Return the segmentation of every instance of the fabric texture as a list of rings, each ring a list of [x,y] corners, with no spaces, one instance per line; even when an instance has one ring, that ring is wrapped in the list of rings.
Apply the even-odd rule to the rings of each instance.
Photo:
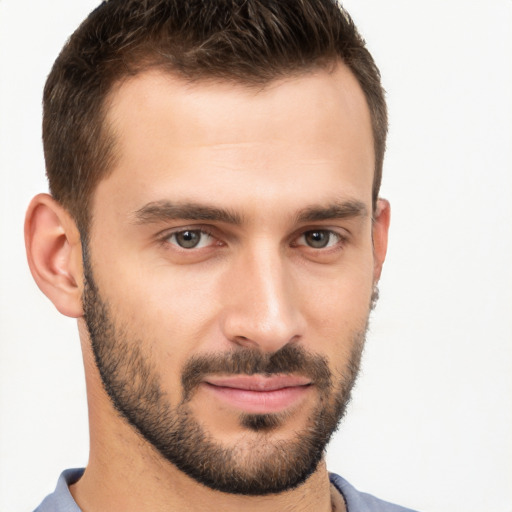
[[[347,512],[415,512],[410,509],[391,504],[387,502],[380,500],[371,495],[365,493],[361,493],[345,480],[338,475],[331,473],[330,478],[331,482],[343,496],[347,507]],[[74,500],[69,490],[69,485],[78,481],[84,472],[83,468],[65,470],[60,476],[55,490],[52,494],[48,495],[34,512],[82,512]]]
[[[56,488],[54,492],[46,497],[40,505],[36,508],[34,512],[82,512],[74,500],[69,490],[69,486],[79,480],[84,472],[84,468],[76,468],[63,471],[58,480]]]
[[[414,512],[413,510],[396,505],[390,503],[379,499],[372,495],[360,492],[344,479],[338,475],[330,472],[330,481],[338,490],[344,498],[346,504],[347,512]]]

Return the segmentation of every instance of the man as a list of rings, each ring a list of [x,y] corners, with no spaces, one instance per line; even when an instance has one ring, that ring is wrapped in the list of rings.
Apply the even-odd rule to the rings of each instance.
[[[390,205],[378,196],[387,128],[386,109],[378,71],[348,15],[331,0],[222,0],[205,2],[174,0],[111,0],[100,5],[74,33],[54,65],[45,89],[43,135],[51,195],[36,195],[27,211],[26,240],[29,265],[37,284],[63,314],[77,318],[84,359],[90,419],[90,458],[86,469],[64,471],[55,492],[44,500],[37,511],[180,510],[406,511],[359,492],[339,476],[327,473],[323,451],[344,413],[356,375],[387,246]]]

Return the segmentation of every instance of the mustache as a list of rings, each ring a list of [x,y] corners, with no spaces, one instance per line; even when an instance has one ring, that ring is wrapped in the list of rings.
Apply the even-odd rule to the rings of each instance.
[[[312,381],[316,387],[323,391],[329,389],[332,384],[332,375],[325,357],[308,352],[302,347],[295,345],[286,345],[274,353],[264,353],[254,349],[242,348],[232,352],[195,356],[188,361],[182,372],[182,385],[184,393],[184,401],[188,400],[194,389],[209,375],[217,374],[228,375],[236,375],[240,374],[249,375],[258,374],[266,376],[281,374],[293,374],[306,377]]]

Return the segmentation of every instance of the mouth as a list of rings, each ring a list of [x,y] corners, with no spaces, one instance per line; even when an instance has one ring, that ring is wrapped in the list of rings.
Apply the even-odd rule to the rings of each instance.
[[[283,412],[299,402],[308,394],[313,385],[311,380],[302,376],[284,375],[267,376],[259,375],[237,375],[233,376],[208,376],[202,383],[202,387],[217,399],[229,406],[247,413],[256,414],[265,414]]]

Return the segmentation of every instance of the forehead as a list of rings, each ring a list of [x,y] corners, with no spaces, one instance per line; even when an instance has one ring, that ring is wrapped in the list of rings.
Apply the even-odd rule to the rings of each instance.
[[[333,193],[364,196],[357,198],[370,202],[374,163],[373,142],[369,110],[363,93],[356,79],[347,67],[341,63],[332,70],[318,70],[306,74],[278,80],[258,88],[232,82],[204,81],[190,83],[173,75],[155,70],[148,71],[122,82],[111,93],[106,120],[115,138],[116,161],[112,173],[99,184],[95,202],[99,201],[104,190],[121,194],[135,209],[142,204],[176,195],[189,200],[202,200],[201,193],[220,203],[231,202],[236,208],[236,197],[243,203],[242,190],[250,190],[253,200],[279,198],[282,203],[294,195],[297,202],[307,188],[311,194]]]

